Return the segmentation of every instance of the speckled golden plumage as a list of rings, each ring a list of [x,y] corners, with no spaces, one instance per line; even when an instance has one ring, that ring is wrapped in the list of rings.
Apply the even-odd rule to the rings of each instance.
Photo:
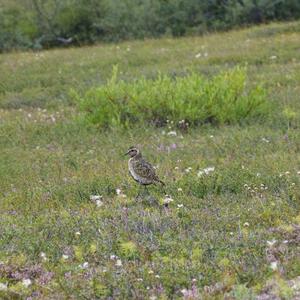
[[[134,180],[143,185],[147,185],[159,183],[163,185],[165,184],[159,179],[159,178],[156,174],[155,170],[152,165],[143,158],[141,153],[139,149],[135,147],[130,147],[126,154],[127,154],[131,157],[128,162],[128,166],[130,175],[132,176]]]

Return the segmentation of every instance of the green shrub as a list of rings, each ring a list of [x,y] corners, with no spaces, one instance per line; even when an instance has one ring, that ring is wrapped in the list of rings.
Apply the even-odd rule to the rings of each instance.
[[[24,49],[33,47],[33,41],[38,31],[35,25],[35,21],[34,17],[32,13],[27,11],[21,7],[16,6],[12,6],[6,9],[0,9],[0,52],[5,50],[9,50],[15,48]]]
[[[185,77],[178,77],[174,79],[167,75],[160,75],[155,79],[148,79],[142,78],[130,83],[117,79],[117,68],[114,69],[112,77],[105,85],[98,88],[92,88],[82,97],[75,95],[75,99],[84,115],[85,120],[90,124],[95,124],[101,127],[119,126],[127,127],[133,124],[153,124],[157,126],[164,126],[170,119],[178,124],[182,120],[194,126],[206,123],[219,124],[236,124],[266,116],[270,107],[267,102],[265,90],[259,86],[247,89],[246,84],[246,69],[238,67],[232,70],[221,73],[209,79],[193,72]]]
[[[52,0],[1,0],[0,5],[0,51],[28,48],[38,49],[43,48],[72,45],[79,45],[101,41],[113,41],[133,39],[143,39],[149,37],[158,37],[163,35],[178,36],[189,34],[198,34],[216,30],[226,30],[237,26],[263,23],[269,21],[298,19],[300,15],[300,0],[255,0],[224,1],[216,0],[174,0],[170,1],[162,0],[127,0],[123,1],[113,0],[66,0],[62,1]]]

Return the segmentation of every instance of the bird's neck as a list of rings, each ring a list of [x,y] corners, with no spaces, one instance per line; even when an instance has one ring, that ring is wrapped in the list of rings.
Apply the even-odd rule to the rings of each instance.
[[[133,158],[133,160],[137,160],[141,158],[142,158],[142,157],[141,153],[137,153]]]

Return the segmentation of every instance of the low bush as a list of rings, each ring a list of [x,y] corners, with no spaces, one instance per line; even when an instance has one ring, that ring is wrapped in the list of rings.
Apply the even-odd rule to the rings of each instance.
[[[73,93],[77,103],[84,114],[84,119],[90,124],[95,124],[101,127],[121,126],[126,127],[136,124],[151,124],[157,126],[164,126],[170,120],[178,124],[187,124],[194,126],[209,123],[214,125],[223,124],[239,124],[265,117],[270,109],[266,96],[266,92],[261,86],[247,87],[246,82],[246,69],[238,67],[229,71],[223,72],[211,78],[207,78],[194,72],[184,77],[173,78],[167,75],[160,75],[155,79],[141,78],[133,82],[126,82],[117,78],[118,70],[114,68],[113,75],[106,85],[89,90],[83,97]]]
[[[246,26],[250,24],[259,24],[272,21],[295,20],[300,17],[300,0],[247,0],[231,1],[209,0],[175,0],[171,1],[161,0],[128,0],[124,1],[110,0],[67,0],[63,1],[51,0],[1,0],[0,5],[0,52],[16,49],[37,49],[61,46],[90,44],[101,41],[113,42],[122,40],[141,39],[150,37],[196,35],[217,30],[226,30],[239,26]]]

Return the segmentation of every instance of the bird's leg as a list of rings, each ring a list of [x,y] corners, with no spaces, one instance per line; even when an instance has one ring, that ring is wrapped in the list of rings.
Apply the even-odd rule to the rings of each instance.
[[[165,195],[167,195],[166,188],[165,190],[165,186],[162,186],[162,189]]]
[[[148,199],[146,200],[152,204],[157,204],[158,202],[158,200],[154,197],[156,196],[151,195],[151,193],[149,191],[147,186],[145,184],[145,187],[146,197],[144,198]]]
[[[165,189],[165,184],[161,184],[159,185],[161,190],[162,190],[165,195],[167,195],[166,188]],[[161,181],[160,183],[162,183]],[[156,185],[157,185],[157,184],[156,183]]]
[[[136,194],[135,200],[139,200],[141,193],[141,189],[139,185],[137,196]]]
[[[135,200],[139,200],[141,196],[142,193],[141,192],[142,190],[140,184],[139,187],[138,193],[135,198]]]
[[[149,195],[149,191],[147,186],[145,184],[144,187],[145,194]]]

